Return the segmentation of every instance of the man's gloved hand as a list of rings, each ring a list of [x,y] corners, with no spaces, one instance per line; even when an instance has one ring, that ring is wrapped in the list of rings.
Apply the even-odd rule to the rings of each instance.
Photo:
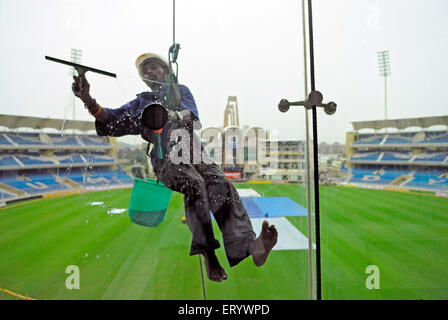
[[[90,85],[87,80],[84,74],[81,76],[73,76],[74,82],[72,85],[72,90],[75,95],[76,96],[81,99],[84,103],[88,105],[91,101],[92,99],[89,92],[90,88]]]
[[[171,122],[178,121],[179,119],[177,112],[170,110],[168,110],[168,121]]]
[[[187,122],[194,120],[193,119],[192,113],[188,110],[184,109],[179,112],[171,111],[173,110],[168,110],[168,121],[172,121]]]

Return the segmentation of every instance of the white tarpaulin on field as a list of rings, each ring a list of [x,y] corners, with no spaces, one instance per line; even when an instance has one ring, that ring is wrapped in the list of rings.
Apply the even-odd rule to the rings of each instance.
[[[241,189],[236,189],[240,197],[260,197],[260,194],[259,194],[254,190],[250,188],[245,188]]]
[[[113,209],[109,209],[107,212],[108,215],[119,214],[125,213],[124,212],[128,209],[116,208],[111,208]]]
[[[258,237],[260,233],[263,221],[267,220],[271,226],[271,224],[275,225],[278,232],[278,239],[277,243],[272,250],[308,250],[308,238],[301,233],[294,225],[289,222],[287,218],[283,217],[278,217],[276,218],[250,218],[254,231]],[[313,242],[313,249],[315,249],[315,245]]]

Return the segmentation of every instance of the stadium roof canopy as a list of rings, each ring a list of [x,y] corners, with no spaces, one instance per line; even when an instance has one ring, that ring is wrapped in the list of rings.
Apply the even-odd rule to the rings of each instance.
[[[92,121],[70,120],[56,119],[33,117],[23,116],[8,115],[0,114],[0,126],[6,127],[11,129],[22,128],[42,129],[49,128],[53,128],[61,131],[70,129],[75,130],[86,131],[95,130],[95,123]]]
[[[437,125],[443,125],[448,126],[448,116],[438,116],[436,117],[408,118],[398,119],[382,120],[362,121],[356,122],[352,122],[354,130],[368,129],[372,129],[379,130],[385,128],[391,128],[404,129],[410,127],[417,127],[426,128]]]

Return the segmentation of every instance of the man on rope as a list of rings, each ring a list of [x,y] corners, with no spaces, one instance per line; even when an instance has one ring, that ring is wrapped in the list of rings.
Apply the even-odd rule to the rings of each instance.
[[[188,226],[193,236],[189,255],[204,254],[207,275],[210,280],[219,282],[227,279],[227,274],[218,261],[215,250],[221,246],[214,236],[210,214],[211,210],[222,233],[226,255],[231,268],[251,255],[255,266],[262,266],[277,241],[278,233],[274,225],[269,225],[267,221],[263,222],[261,234],[257,238],[253,230],[249,217],[235,188],[225,177],[221,168],[214,163],[204,161],[203,146],[198,137],[194,132],[195,124],[199,124],[199,116],[195,101],[187,86],[167,84],[170,74],[169,64],[160,56],[148,52],[136,58],[136,66],[140,76],[152,91],[137,94],[137,98],[117,109],[103,108],[90,96],[90,86],[85,76],[74,76],[73,93],[82,100],[89,111],[96,119],[95,123],[97,134],[103,136],[141,135],[143,139],[154,145],[150,155],[154,171],[158,179],[171,190],[184,194],[184,203]],[[160,101],[168,110],[168,122],[163,128],[159,146],[154,132],[143,125],[140,115],[146,105]],[[189,143],[190,161],[174,162],[170,158],[170,153],[175,146],[184,143]],[[187,129],[190,139],[170,140],[172,131],[179,128]],[[161,147],[163,158],[157,154]],[[192,159],[202,159],[196,164]],[[174,87],[177,91],[177,98],[175,93]]]

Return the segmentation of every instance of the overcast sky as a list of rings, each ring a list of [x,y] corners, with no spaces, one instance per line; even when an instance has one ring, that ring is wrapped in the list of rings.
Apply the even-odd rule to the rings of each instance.
[[[119,74],[118,80],[88,72],[92,95],[104,107],[116,108],[133,99],[137,93],[148,89],[138,77],[134,63],[137,56],[145,52],[154,52],[166,56],[172,41],[172,0],[138,0],[119,1],[103,0],[75,1],[63,0],[0,0],[1,79],[0,92],[0,113],[9,114],[72,119],[69,67],[44,60],[45,54],[68,60],[71,47],[83,50],[82,63]],[[388,86],[389,98],[389,118],[435,116],[448,114],[448,100],[446,92],[448,80],[448,21],[448,0],[313,0],[314,18],[316,89],[323,93],[325,101],[334,101],[339,105],[336,114],[330,117],[318,111],[319,141],[345,143],[345,132],[351,130],[350,121],[383,119],[384,115],[384,80],[378,76],[377,51],[389,49],[392,71]],[[303,100],[304,96],[301,0],[258,1],[252,0],[176,0],[176,40],[181,46],[179,57],[179,81],[190,88],[196,100],[203,126],[222,126],[224,110],[229,94],[238,97],[241,124],[264,127],[278,132],[279,139],[304,139],[304,109],[294,108],[284,115],[276,108],[280,99]],[[93,119],[79,102],[76,111],[76,119],[86,120]],[[126,141],[141,141],[134,138]]]

